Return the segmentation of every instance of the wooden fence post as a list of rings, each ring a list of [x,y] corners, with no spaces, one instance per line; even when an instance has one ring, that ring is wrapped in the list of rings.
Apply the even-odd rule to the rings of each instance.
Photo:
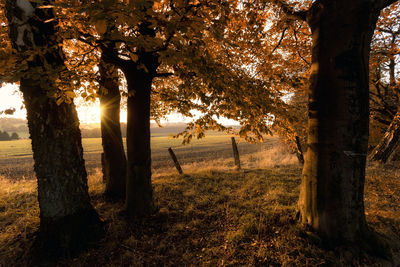
[[[232,144],[234,159],[237,170],[240,170],[241,168],[239,154],[236,142],[234,137],[231,137],[232,143]]]
[[[183,174],[183,172],[178,160],[176,156],[171,147],[169,148],[168,149],[169,153],[173,161],[175,166],[179,173],[179,174]]]
[[[297,140],[295,140],[297,148],[296,154],[298,159],[301,164],[304,164],[304,158],[302,149],[300,139],[297,135],[295,138]]]

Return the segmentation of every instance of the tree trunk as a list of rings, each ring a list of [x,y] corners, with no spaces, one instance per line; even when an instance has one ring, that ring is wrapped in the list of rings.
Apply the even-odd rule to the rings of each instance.
[[[379,161],[385,164],[389,158],[397,147],[400,142],[400,109],[399,109],[388,128],[383,137],[380,141],[378,145],[374,148],[369,157],[370,161]]]
[[[369,108],[368,68],[370,44],[376,21],[379,15],[379,8],[374,7],[372,1],[355,0],[351,1],[339,0],[341,1],[322,1],[313,8],[307,19],[311,27],[313,44],[312,50],[311,85],[309,99],[308,145],[302,176],[299,204],[301,219],[302,223],[310,226],[328,241],[344,243],[351,243],[367,239],[371,236],[365,220],[363,195],[364,189],[366,157],[368,145]]]
[[[34,167],[38,182],[38,198],[40,210],[40,226],[39,245],[51,255],[62,254],[66,255],[78,251],[88,242],[93,240],[99,232],[100,221],[98,215],[91,205],[88,193],[87,176],[83,155],[78,119],[74,104],[68,104],[64,103],[58,106],[53,99],[48,98],[44,89],[33,80],[22,79],[20,87],[23,94],[32,146],[34,162]]]
[[[301,143],[299,136],[297,136],[295,137],[296,149],[296,155],[300,164],[303,165],[304,165],[304,156],[302,148]]]
[[[6,13],[9,24],[9,35],[15,49],[20,53],[37,54],[32,61],[28,61],[28,68],[20,82],[20,88],[22,92],[26,109],[34,161],[34,168],[38,182],[38,199],[40,210],[40,226],[36,247],[47,256],[59,256],[77,252],[90,242],[98,238],[102,231],[100,219],[90,203],[90,199],[88,194],[87,175],[84,163],[78,117],[73,103],[56,104],[56,99],[47,97],[49,92],[56,92],[58,89],[55,82],[56,76],[60,71],[65,70],[62,49],[58,45],[55,29],[55,22],[50,21],[54,17],[52,9],[36,9],[34,4],[27,2],[6,0]],[[47,19],[51,22],[44,23]]]
[[[395,56],[393,55],[392,55],[389,62],[389,71],[390,85],[391,87],[395,87],[396,85],[396,76],[395,71],[396,63],[394,58],[391,58]],[[393,88],[394,90],[396,89],[394,88]]]
[[[126,158],[122,139],[120,123],[120,106],[121,98],[119,90],[118,77],[118,70],[113,65],[107,64],[102,59],[99,66],[100,78],[99,82],[100,86],[99,93],[101,112],[101,124],[102,144],[104,153],[103,162],[103,177],[106,187],[105,192],[106,196],[124,199],[125,197],[126,175]]]
[[[150,136],[150,96],[153,77],[143,70],[138,70],[134,66],[132,70],[126,73],[128,88],[128,108],[127,131],[127,172],[126,195],[126,211],[129,216],[143,216],[151,214],[155,211],[155,206],[153,200],[153,191],[151,181],[151,159]]]

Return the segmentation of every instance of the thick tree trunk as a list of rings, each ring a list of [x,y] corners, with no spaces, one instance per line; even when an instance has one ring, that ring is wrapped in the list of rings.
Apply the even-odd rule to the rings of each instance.
[[[78,117],[73,103],[63,103],[57,106],[56,99],[48,97],[48,93],[57,91],[55,74],[64,69],[62,49],[58,44],[53,22],[43,23],[54,18],[52,9],[35,9],[36,4],[31,4],[27,1],[18,1],[6,0],[6,12],[9,23],[9,34],[14,47],[21,53],[39,54],[33,60],[28,62],[29,67],[20,83],[20,88],[23,94],[26,110],[34,160],[34,167],[38,182],[38,198],[40,210],[40,222],[39,235],[36,243],[37,247],[48,256],[68,255],[78,251],[101,234],[101,222],[96,212],[91,205],[88,193],[87,175],[84,163]],[[51,71],[53,75],[48,75]]]
[[[99,92],[101,111],[101,124],[102,144],[104,153],[103,162],[103,175],[106,187],[105,194],[110,197],[125,199],[126,174],[126,158],[122,139],[120,123],[120,106],[121,98],[119,90],[118,77],[118,73],[117,68],[110,64],[106,64],[102,59],[99,66],[100,78],[99,82],[100,86]]]
[[[309,99],[308,146],[303,170],[299,206],[302,223],[310,226],[327,240],[335,242],[352,243],[370,237],[364,214],[364,204],[363,195],[364,189],[366,157],[368,145],[369,108],[368,68],[370,44],[376,21],[379,15],[379,8],[373,7],[371,1],[355,0],[351,1],[343,0],[337,1],[323,1],[314,8],[308,18],[312,31],[313,44],[312,51],[312,75]]]
[[[394,151],[398,146],[400,142],[400,109],[399,109],[388,128],[384,135],[377,146],[373,149],[369,157],[370,161],[379,161],[385,164]]]
[[[128,108],[127,131],[127,166],[126,201],[126,211],[129,216],[143,216],[151,214],[155,211],[155,207],[153,199],[153,191],[151,181],[151,159],[150,136],[150,97],[152,81],[153,77],[143,70],[134,70],[126,74],[128,86]]]
[[[88,193],[86,169],[84,163],[78,117],[74,105],[64,103],[58,106],[53,99],[48,98],[44,89],[39,86],[38,81],[22,79],[20,88],[23,94],[26,109],[34,160],[34,167],[38,182],[38,196],[40,211],[40,229],[38,245],[51,255],[61,254],[66,255],[79,251],[88,242],[93,241],[101,231],[99,217],[91,205]]]

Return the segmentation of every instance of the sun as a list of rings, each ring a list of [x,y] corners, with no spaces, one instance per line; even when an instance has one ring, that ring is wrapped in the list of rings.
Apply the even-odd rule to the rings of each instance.
[[[100,120],[101,112],[99,104],[97,100],[96,103],[90,103],[82,105],[77,105],[77,109],[78,115],[80,122],[85,124],[94,123],[100,123]]]
[[[76,105],[77,107],[78,116],[81,123],[86,124],[96,123],[100,123],[101,111],[100,105],[98,100],[92,103],[80,103]],[[126,110],[122,109],[121,108],[120,115],[120,121],[122,122],[126,122]],[[80,102],[79,100],[76,102]]]

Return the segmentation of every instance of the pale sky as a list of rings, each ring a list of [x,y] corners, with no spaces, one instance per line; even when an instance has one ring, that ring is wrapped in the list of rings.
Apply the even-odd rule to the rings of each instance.
[[[0,111],[10,108],[15,108],[16,112],[12,115],[2,115],[2,117],[19,118],[26,119],[26,112],[25,108],[20,109],[23,107],[23,102],[21,94],[17,85],[10,84],[6,84],[6,85],[0,88]],[[81,123],[92,123],[99,122],[99,103],[92,103],[94,104],[82,105],[78,106],[78,112]],[[126,111],[121,117],[122,121],[126,121]]]
[[[26,119],[26,111],[23,107],[23,103],[21,94],[17,85],[10,84],[6,84],[2,87],[0,87],[0,111],[10,108],[15,108],[16,112],[12,115],[0,115],[0,117],[5,117]],[[99,106],[99,102],[93,103],[79,104],[80,101],[74,101],[77,105],[78,115],[81,123],[87,124],[88,123],[100,123]],[[179,114],[175,113],[168,116],[167,121],[161,121],[162,124],[168,122],[172,123],[181,122],[188,122],[192,120],[191,118],[186,118]],[[225,125],[239,125],[236,121],[223,118],[218,120]],[[126,110],[121,110],[121,122],[126,122]]]
[[[0,111],[2,111],[9,108],[15,108],[16,112],[11,116],[6,116],[2,115],[2,117],[6,117],[19,118],[26,119],[26,113],[25,109],[20,110],[23,105],[23,102],[17,85],[9,84],[5,84],[5,86],[1,87],[0,88]]]

